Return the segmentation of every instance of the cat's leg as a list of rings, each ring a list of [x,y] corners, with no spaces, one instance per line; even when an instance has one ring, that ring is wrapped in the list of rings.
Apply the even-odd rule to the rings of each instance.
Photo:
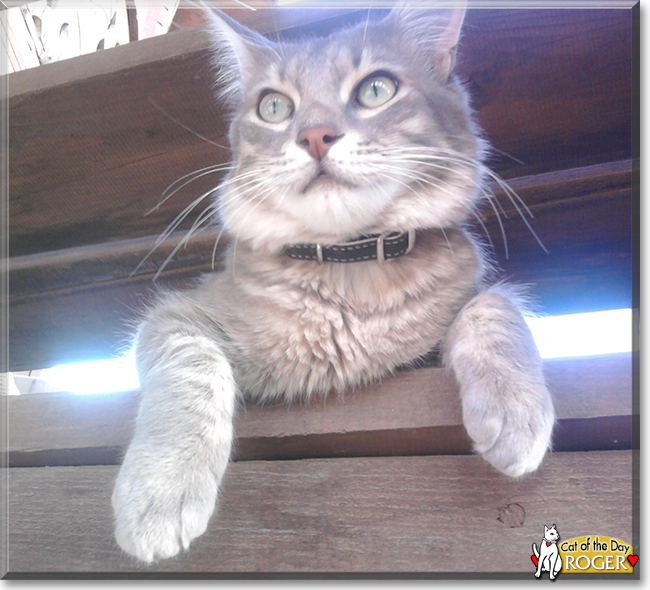
[[[141,385],[141,399],[134,438],[127,452],[114,489],[113,500],[118,544],[128,553],[146,562],[173,556],[205,531],[216,501],[219,484],[227,466],[233,437],[233,418],[236,402],[236,389],[231,367],[224,353],[225,338],[219,327],[182,295],[169,297],[153,310],[139,332],[136,352]]]
[[[545,562],[546,558],[543,553],[543,551],[540,551],[541,554],[539,558],[537,569],[535,575],[538,579],[541,575],[544,570],[545,572]]]
[[[560,555],[559,552],[556,552],[554,558],[554,562],[551,564],[552,566],[550,573],[550,579],[554,579],[557,575],[561,569],[562,565],[562,560]]]
[[[461,311],[452,325],[444,341],[445,363],[454,370],[460,389],[464,424],[478,452],[497,469],[508,475],[515,477],[535,470],[540,464],[549,445],[555,417],[551,397],[545,384],[541,360],[529,329],[519,309],[501,285],[474,297]]]

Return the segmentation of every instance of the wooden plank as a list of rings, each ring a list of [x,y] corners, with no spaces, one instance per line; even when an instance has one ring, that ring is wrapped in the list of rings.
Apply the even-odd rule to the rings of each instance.
[[[191,200],[217,181],[217,176],[203,179],[148,217],[143,216],[169,184],[190,171],[227,160],[227,151],[214,147],[171,121],[169,115],[218,143],[225,144],[223,113],[216,105],[211,87],[213,73],[208,65],[209,43],[203,30],[189,29],[156,38],[28,71],[11,74],[10,116],[11,158],[11,254],[19,255],[111,240],[152,235]],[[494,160],[494,166],[508,177],[630,156],[630,133],[631,10],[571,10],[470,10],[459,69],[476,91],[479,120],[498,149],[526,162],[522,166],[509,159]],[[292,34],[307,33],[314,24],[295,29]],[[165,116],[154,104],[169,112]],[[120,111],[120,117],[107,116]]]
[[[638,169],[634,169],[632,161],[628,160],[508,180],[509,184],[529,207],[534,217],[526,219],[549,252],[543,250],[512,204],[502,192],[496,194],[508,217],[502,220],[508,246],[507,257],[499,224],[493,211],[485,209],[485,225],[494,245],[501,270],[499,277],[530,284],[532,292],[546,313],[557,314],[632,307],[632,236],[635,226],[638,232],[638,219],[633,219],[632,206],[639,184]]]
[[[552,255],[558,251],[590,249],[606,240],[617,245],[631,240],[631,192],[639,183],[638,170],[634,171],[631,161],[625,160],[580,168],[557,171],[512,179],[508,182],[509,187],[520,196],[535,217],[530,217],[517,205]],[[125,240],[26,256],[15,256],[10,261],[12,300],[50,292],[69,291],[73,288],[131,278],[152,277],[164,264],[168,256],[185,236],[187,232],[175,232],[159,246],[154,237]],[[499,217],[504,225],[509,256],[515,260],[527,259],[531,262],[542,255],[530,253],[541,249],[505,191],[492,181],[487,185],[501,205]],[[188,270],[207,271],[212,269],[213,246],[220,232],[217,224],[213,230],[202,232],[177,251],[165,267],[168,271]],[[489,239],[493,242],[499,259],[509,264],[496,213],[484,202],[481,218],[487,230]],[[227,245],[228,240],[220,239],[219,255]],[[157,228],[162,234],[165,225]]]
[[[357,456],[471,453],[471,443],[463,427],[457,386],[451,373],[439,367],[400,372],[397,376],[350,393],[342,399],[334,397],[307,405],[246,406],[237,419],[236,460]],[[11,466],[68,465],[119,463],[132,434],[137,408],[137,393],[89,395],[38,394],[10,397],[9,402],[9,461]],[[632,398],[632,376],[631,355],[623,353],[590,358],[549,360],[544,363],[550,390],[554,396],[559,422],[554,439],[555,450],[633,448],[633,433]]]
[[[529,205],[536,218],[528,220],[549,251],[544,253],[502,190],[494,190],[508,217],[503,219],[509,253],[506,259],[498,221],[492,211],[485,209],[483,218],[503,269],[498,277],[529,283],[543,310],[548,313],[569,313],[579,311],[631,307],[631,277],[632,191],[639,181],[630,160],[513,179],[509,183]],[[155,244],[155,237],[126,240],[11,258],[10,263],[10,339],[10,366],[15,370],[42,368],[56,363],[71,362],[90,356],[109,357],[124,343],[125,327],[135,320],[157,287],[150,281],[186,234],[178,232],[165,241],[143,265],[138,266]],[[213,246],[217,234],[216,230],[200,234],[174,255],[158,283],[165,287],[181,286],[211,270]],[[227,242],[224,238],[221,242],[217,259]],[[157,230],[162,231],[170,219],[162,222]]]
[[[446,572],[532,578],[531,545],[542,537],[544,525],[555,524],[564,539],[580,535],[607,534],[633,543],[638,551],[638,501],[633,501],[633,486],[639,487],[632,451],[581,453],[557,453],[547,459],[537,473],[515,481],[497,473],[478,457],[416,457],[337,459],[237,463],[230,466],[220,498],[218,513],[205,533],[182,556],[147,567],[123,555],[113,541],[110,497],[117,468],[112,466],[12,469],[9,473],[9,575],[14,578],[39,572],[137,573],[144,576],[164,572],[220,573],[224,576],[254,577],[268,573],[358,573],[365,577],[381,572],[397,575],[419,572],[427,577]],[[522,518],[510,527],[502,514],[514,505],[521,507]]]

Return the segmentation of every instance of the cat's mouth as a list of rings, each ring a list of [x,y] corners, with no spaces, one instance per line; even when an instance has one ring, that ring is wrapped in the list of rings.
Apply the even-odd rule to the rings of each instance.
[[[355,185],[333,174],[324,168],[321,163],[317,172],[306,184],[301,191],[301,194],[305,194],[315,188],[325,188],[329,186],[344,186],[350,188],[355,188]]]

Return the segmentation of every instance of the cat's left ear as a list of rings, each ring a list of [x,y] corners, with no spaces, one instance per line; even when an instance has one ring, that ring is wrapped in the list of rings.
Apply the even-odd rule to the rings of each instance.
[[[434,74],[443,81],[448,79],[452,72],[455,64],[457,46],[459,41],[463,21],[465,16],[467,4],[466,0],[459,0],[444,8],[415,8],[411,2],[400,5],[392,10],[387,18],[396,25],[405,38],[410,40],[432,65]]]

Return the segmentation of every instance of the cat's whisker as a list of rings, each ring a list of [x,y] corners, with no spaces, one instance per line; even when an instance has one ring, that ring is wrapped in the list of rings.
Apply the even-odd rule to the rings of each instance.
[[[505,230],[499,212],[495,204],[495,200],[504,216],[507,216],[500,203],[494,194],[490,194],[482,184],[476,183],[476,185],[486,198],[493,210],[501,231],[504,247],[505,255],[508,260],[509,252]],[[488,170],[481,164],[452,150],[443,150],[449,152],[455,155],[459,155],[463,157],[453,159],[458,162],[475,166],[478,171],[485,172]],[[450,159],[427,153],[422,152],[421,148],[413,148],[413,151],[417,151],[423,158],[430,158],[444,160],[450,160]],[[541,243],[525,218],[521,216],[531,232],[536,238],[544,250],[546,250]],[[423,164],[437,167],[440,165],[429,162],[422,161]],[[436,151],[443,151],[436,148]]]
[[[217,208],[215,202],[204,209],[197,217],[188,231],[186,235],[183,239],[181,245],[185,246],[192,237],[198,232],[199,228],[206,223],[209,223],[216,212]]]
[[[163,262],[157,271],[154,275],[152,279],[155,282],[175,255],[183,246],[188,238],[187,234],[172,250]]]
[[[184,220],[205,198],[213,193],[214,189],[211,190],[204,193],[183,209],[165,229],[155,241],[154,245],[138,264],[130,274],[131,277],[135,275],[143,265],[160,246]]]
[[[472,207],[471,212],[480,225],[484,233],[491,248],[494,249],[494,245],[490,235],[485,224],[476,210]]]
[[[514,190],[511,186],[495,173],[488,168],[484,166],[484,173],[494,180],[504,192],[512,200],[513,198],[517,200],[531,218],[535,218],[532,212],[520,196]],[[513,200],[513,205],[515,204]]]
[[[226,170],[233,170],[236,168],[229,164],[211,166],[201,169],[195,171],[185,175],[167,187],[163,193],[163,198],[156,206],[145,214],[147,215],[159,208],[165,202],[180,190],[192,182],[203,176]],[[222,188],[229,185],[244,179],[258,176],[267,172],[267,170],[262,168],[239,174],[229,178],[221,183],[217,188],[211,190],[210,192],[214,192],[218,188]],[[177,187],[171,193],[166,194],[170,189],[187,178],[188,180]],[[241,186],[246,186],[247,183]]]
[[[262,177],[261,181],[259,177],[263,175],[267,171],[262,170],[253,175],[253,179],[237,187],[235,191],[226,200],[219,200],[220,205],[224,206],[240,199],[241,197],[246,195],[255,190],[260,186],[266,185],[269,177]],[[224,183],[219,186],[217,190],[221,189],[229,185],[234,183],[234,178],[233,183],[229,182]],[[247,186],[250,187],[245,190],[240,190]]]
[[[157,210],[166,202],[186,186],[199,179],[199,178],[227,170],[232,167],[228,166],[210,166],[185,175],[172,183],[163,191],[160,201],[151,209],[145,213],[145,217]],[[182,183],[173,190],[169,192],[177,183]],[[185,182],[181,182],[188,178]]]
[[[156,246],[159,246],[187,217],[206,197],[211,196],[214,192],[214,188],[204,193],[184,208],[166,228],[156,240]]]
[[[476,180],[458,170],[430,162],[426,162],[424,158],[428,159],[432,158],[436,160],[449,161],[453,161],[474,166],[479,172],[491,174],[491,171],[479,163],[466,158],[461,160],[445,157],[433,156],[430,154],[421,154],[421,158],[418,158],[418,154],[411,155],[412,158],[417,158],[416,160],[401,158],[395,158],[396,161],[400,161],[406,163],[415,163],[439,169],[449,170],[458,174],[475,185],[478,189],[487,199],[496,201],[502,215],[506,218],[509,217],[500,202],[492,192],[488,192],[488,189],[477,178]],[[512,197],[504,186],[504,191],[512,202]],[[516,197],[521,201],[520,197],[509,187],[507,188],[516,195]],[[524,220],[534,236],[535,235],[528,223]],[[541,242],[542,249],[546,250]],[[539,243],[539,238],[536,237]],[[518,209],[515,204],[515,208]]]
[[[265,186],[272,185],[273,183],[273,179],[265,179],[255,186],[240,193],[236,192],[227,202],[219,202],[217,205],[220,210],[225,204],[244,198],[247,193]],[[224,223],[215,241],[212,254],[212,268],[214,269],[216,258],[216,253],[221,239],[226,229],[226,225]],[[231,213],[231,217],[236,215],[241,209],[250,203],[250,198],[240,205],[235,211]],[[265,191],[271,190],[272,186],[269,186]]]
[[[489,202],[494,212],[499,225],[502,236],[504,247],[505,255],[506,259],[509,259],[509,254],[506,236],[505,229],[498,211],[494,204],[494,200],[488,198],[488,202]]]
[[[161,243],[165,241],[168,237],[206,197],[214,193],[215,189],[211,189],[192,202],[172,221],[157,239],[154,247],[140,263],[133,272],[135,273]],[[239,175],[222,184],[222,186],[229,184],[230,180],[234,181],[244,178],[261,174],[264,170],[259,170]],[[203,215],[211,215],[213,209],[216,209],[216,205],[211,205],[199,215],[198,219],[203,219]],[[252,180],[242,185],[242,187],[250,184],[254,184],[257,180]],[[257,187],[253,186],[250,190],[253,190]],[[239,193],[238,196],[246,193],[247,191],[243,193]],[[174,253],[178,250],[175,248]],[[206,210],[210,213],[205,213]],[[193,224],[192,228],[196,227]]]
[[[395,170],[399,175],[405,176],[409,179],[414,180],[423,184],[431,186],[445,192],[452,197],[456,196],[453,193],[439,184],[434,182],[430,178],[419,175],[415,175],[413,171],[405,170],[399,167],[382,164],[382,168],[385,169],[390,168],[388,169]]]
[[[222,145],[211,140],[200,134],[183,123],[174,117],[153,100],[150,96],[149,101],[152,105],[169,119],[181,127],[194,135],[199,138],[221,149],[229,150],[229,147]]]
[[[549,252],[539,237],[534,230],[518,204],[519,201],[531,218],[534,217],[531,211],[525,204],[519,195],[497,175],[488,170],[487,171],[488,175],[496,181],[502,188],[512,204],[532,235],[545,253],[549,254]]]
[[[438,153],[442,153],[454,155],[454,159],[446,157],[440,157],[440,159],[447,159],[450,161],[463,162],[472,165],[491,178],[496,182],[511,200],[516,199],[525,210],[531,218],[535,218],[533,214],[521,197],[498,175],[489,168],[480,162],[470,158],[459,152],[450,148],[429,148]],[[422,155],[426,158],[426,150]],[[419,151],[423,148],[413,148]]]
[[[275,186],[271,185],[265,190],[264,195],[251,209],[251,210],[247,212],[242,220],[241,225],[243,227],[247,218],[270,196],[275,189]],[[236,252],[237,244],[239,237],[239,231],[235,235],[232,259],[233,277],[237,276],[236,275]]]
[[[453,258],[454,253],[453,249],[445,231],[443,227],[438,228],[440,229],[449,249]]]

